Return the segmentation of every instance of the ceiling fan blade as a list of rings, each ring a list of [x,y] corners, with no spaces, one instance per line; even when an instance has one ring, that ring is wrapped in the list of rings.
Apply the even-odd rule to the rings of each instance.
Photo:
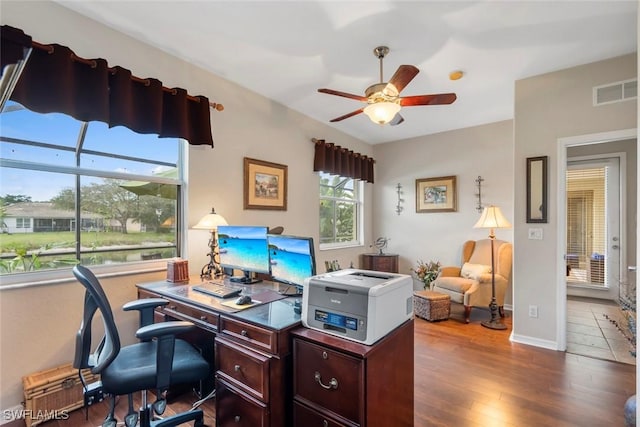
[[[457,98],[455,93],[443,93],[441,94],[422,95],[403,97],[400,100],[400,105],[404,106],[436,105],[449,104],[454,102]]]
[[[400,124],[405,121],[404,120],[404,119],[398,112],[394,117],[389,123],[391,126],[395,126]]]
[[[401,65],[394,74],[389,81],[386,88],[382,91],[386,94],[384,95],[393,96],[397,96],[419,72],[418,68],[412,65]],[[393,93],[393,90],[388,86],[392,85],[398,93]]]
[[[340,96],[352,99],[358,100],[363,102],[367,102],[368,99],[364,96],[347,93],[330,89],[322,88],[323,89],[318,89],[318,92],[333,95]]]
[[[356,115],[361,113],[364,111],[364,107],[357,110],[334,119],[330,120],[330,122],[338,122]]]

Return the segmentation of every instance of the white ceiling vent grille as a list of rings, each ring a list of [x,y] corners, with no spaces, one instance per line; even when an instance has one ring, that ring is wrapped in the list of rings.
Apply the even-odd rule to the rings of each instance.
[[[593,100],[594,106],[614,103],[638,98],[637,97],[637,79],[632,79],[599,86],[593,87]]]

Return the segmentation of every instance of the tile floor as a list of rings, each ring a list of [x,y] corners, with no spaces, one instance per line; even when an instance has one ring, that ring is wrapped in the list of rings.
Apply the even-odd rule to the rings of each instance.
[[[629,352],[630,346],[627,340],[623,338],[621,332],[603,314],[607,314],[610,318],[621,320],[622,316],[619,306],[612,301],[590,299],[586,298],[570,297],[567,302],[567,352],[596,358],[616,361],[635,365],[636,360]]]

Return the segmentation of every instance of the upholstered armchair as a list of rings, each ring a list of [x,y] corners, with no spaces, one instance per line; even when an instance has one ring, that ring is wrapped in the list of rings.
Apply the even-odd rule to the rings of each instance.
[[[438,275],[431,285],[431,290],[449,295],[452,302],[456,302],[464,305],[465,320],[468,324],[472,307],[488,307],[491,301],[492,294],[491,253],[491,239],[465,242],[462,251],[462,266],[444,266],[439,269]],[[504,301],[507,288],[510,280],[512,263],[512,243],[495,239],[494,245],[495,257],[495,279],[496,299],[501,317],[504,317]]]

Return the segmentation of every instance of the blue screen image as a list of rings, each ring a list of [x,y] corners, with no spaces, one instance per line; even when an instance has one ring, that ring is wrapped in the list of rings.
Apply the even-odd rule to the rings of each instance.
[[[270,269],[267,242],[267,227],[245,226],[227,226],[218,226],[218,241],[221,266],[225,268],[232,268],[247,271],[265,273],[269,273]]]

